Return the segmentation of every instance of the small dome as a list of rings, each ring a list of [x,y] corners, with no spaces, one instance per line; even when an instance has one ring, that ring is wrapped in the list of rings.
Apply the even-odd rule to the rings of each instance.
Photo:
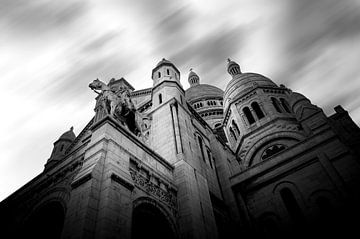
[[[277,87],[277,86],[273,81],[266,77],[260,74],[254,73],[244,73],[237,75],[227,84],[224,95],[224,109],[226,110],[228,106],[230,101],[232,101],[240,95],[258,86],[264,86]]]
[[[291,92],[290,97],[290,106],[293,111],[294,111],[294,107],[297,103],[302,102],[303,105],[311,105],[311,101],[308,98],[301,94],[297,92]]]
[[[293,105],[299,101],[306,100],[304,101],[309,101],[310,103],[310,100],[308,98],[301,94],[297,92],[292,92],[290,95],[290,104]]]
[[[200,83],[200,79],[198,75],[190,69],[190,72],[188,77],[188,81],[191,87],[199,84]]]
[[[156,66],[152,71],[152,76],[154,73],[154,72],[162,66],[166,66],[165,65],[173,67],[175,70],[179,75],[180,77],[180,72],[172,62],[163,58]]]
[[[199,84],[191,87],[185,91],[185,97],[188,102],[190,102],[198,99],[207,98],[223,98],[223,96],[224,92],[220,89],[214,86],[206,84]]]
[[[75,140],[76,137],[73,131],[73,127],[71,127],[70,130],[64,133],[60,136],[59,140],[68,140],[72,141]]]
[[[164,64],[172,64],[172,62],[169,62],[171,61],[165,59],[164,57],[156,66],[157,67]]]
[[[230,75],[234,77],[235,76],[241,74],[241,70],[239,64],[235,63],[237,62],[232,61],[229,59],[228,58],[227,70]]]

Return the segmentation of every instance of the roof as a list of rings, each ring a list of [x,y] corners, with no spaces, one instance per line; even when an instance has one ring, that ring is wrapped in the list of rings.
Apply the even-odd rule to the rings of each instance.
[[[179,75],[180,75],[180,72],[172,62],[163,58],[156,66],[152,71],[152,76],[156,70],[162,66],[166,65],[171,66],[176,70]]]
[[[70,130],[67,131],[60,136],[59,140],[68,140],[73,141],[76,137],[73,131],[73,127],[71,127]]]
[[[277,86],[273,81],[266,77],[260,74],[254,73],[242,73],[237,75],[227,84],[224,95],[224,102],[225,100],[224,109],[226,110],[229,104],[229,101],[231,101],[235,99],[246,92],[258,86],[264,86],[277,87]]]
[[[197,99],[210,98],[219,98],[219,97],[223,98],[223,96],[224,92],[220,89],[217,87],[211,85],[205,84],[199,84],[191,87],[185,91],[185,97],[188,102],[190,102]]]

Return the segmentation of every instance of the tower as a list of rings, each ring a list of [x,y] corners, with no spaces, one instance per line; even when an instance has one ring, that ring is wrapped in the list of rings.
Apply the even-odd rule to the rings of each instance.
[[[242,73],[238,64],[234,61],[228,60],[227,69],[232,78],[226,87],[224,95],[224,113],[225,115],[223,123],[227,137],[231,146],[236,153],[242,165],[246,167],[250,166],[259,162],[264,158],[269,157],[265,152],[261,154],[267,148],[272,152],[278,151],[287,147],[303,138],[304,132],[299,131],[299,124],[290,109],[288,91],[285,87],[280,87],[268,78],[262,75],[255,73]],[[275,139],[280,133],[283,137],[290,139],[285,141]],[[251,148],[256,149],[259,154],[253,157]],[[262,145],[256,145],[261,137],[268,140],[263,140]],[[275,151],[270,150],[275,147]]]
[[[58,140],[54,142],[54,145],[53,150],[50,157],[47,161],[45,168],[47,168],[59,161],[65,156],[66,151],[71,144],[75,139],[76,137],[73,131],[73,127],[71,127],[70,130],[67,131],[60,136]]]
[[[182,104],[184,103],[183,101],[184,95],[184,91],[180,82],[180,72],[172,62],[163,58],[156,66],[152,71],[153,88],[152,93],[152,105],[154,109],[163,103],[174,97]]]

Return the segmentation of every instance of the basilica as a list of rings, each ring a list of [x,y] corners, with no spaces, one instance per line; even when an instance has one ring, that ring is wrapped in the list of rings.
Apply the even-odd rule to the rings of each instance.
[[[12,238],[179,238],[209,239],[224,238],[249,238],[297,235],[311,237],[314,233],[330,235],[350,233],[358,224],[360,193],[360,129],[341,106],[336,106],[332,115],[328,116],[305,96],[273,81],[262,74],[244,72],[236,62],[229,59],[224,68],[230,75],[225,90],[201,82],[201,77],[191,70],[187,77],[190,87],[185,90],[180,82],[180,72],[174,63],[163,58],[151,71],[153,87],[137,90],[125,79],[112,79],[106,82],[95,80],[89,84],[89,90],[94,91],[94,115],[78,135],[74,135],[73,128],[61,135],[54,143],[51,155],[44,163],[44,171],[0,203],[0,216],[4,234]]]

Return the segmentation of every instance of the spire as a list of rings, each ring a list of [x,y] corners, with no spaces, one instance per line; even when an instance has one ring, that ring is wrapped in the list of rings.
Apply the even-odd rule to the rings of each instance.
[[[201,84],[200,83],[200,79],[198,75],[194,72],[193,73],[193,69],[191,67],[190,70],[188,77],[188,81],[190,85],[190,87],[197,85]]]
[[[228,73],[233,77],[242,73],[240,69],[239,63],[238,65],[236,62],[230,60],[232,59],[228,58],[227,61],[228,61],[227,68]]]

